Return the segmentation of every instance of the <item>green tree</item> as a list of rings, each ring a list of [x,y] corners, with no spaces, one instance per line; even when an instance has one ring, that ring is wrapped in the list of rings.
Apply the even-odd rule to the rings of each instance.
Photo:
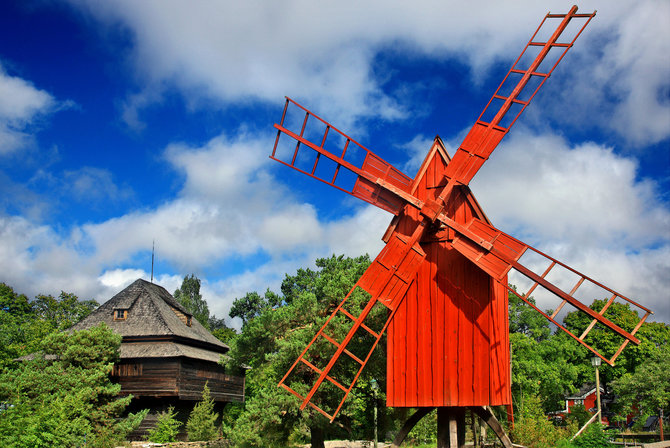
[[[36,351],[38,343],[52,330],[45,327],[41,332],[36,323],[36,316],[29,301],[25,295],[15,293],[13,289],[4,283],[0,283],[0,368],[9,364],[16,358],[28,353],[31,349]]]
[[[224,327],[222,328],[218,328],[212,331],[211,330],[212,335],[221,341],[227,344],[231,342],[237,335],[236,329],[228,327]]]
[[[522,334],[531,338],[539,342],[548,338],[551,332],[548,320],[534,309],[528,305],[516,294],[509,292],[508,297],[509,329],[510,333]],[[527,300],[535,305],[535,300],[532,296]],[[517,287],[510,285],[515,291]]]
[[[96,300],[79,301],[75,295],[68,293],[62,292],[58,298],[47,295],[38,295],[31,303],[25,295],[15,293],[13,289],[4,283],[0,283],[0,368],[11,364],[16,358],[36,351],[46,336],[53,332],[65,329],[87,316],[98,306]]]
[[[580,429],[592,416],[592,414],[588,412],[584,404],[577,404],[572,407],[569,415],[569,419],[574,421]]]
[[[658,415],[659,409],[663,409],[665,415],[670,415],[670,345],[663,345],[644,362],[638,366],[634,372],[627,372],[611,384],[622,406],[622,414],[626,415],[632,411],[633,405],[637,405],[640,415]]]
[[[368,381],[375,376],[380,383],[385,380],[385,357],[383,346],[375,351],[334,424],[329,424],[327,419],[311,408],[300,411],[294,397],[276,385],[368,266],[370,262],[368,256],[353,258],[333,256],[316,260],[318,270],[302,269],[294,276],[287,275],[281,287],[282,297],[262,298],[260,307],[249,306],[242,332],[232,341],[230,354],[235,364],[248,367],[247,382],[247,399],[244,409],[233,424],[226,424],[226,433],[238,446],[285,446],[290,441],[298,443],[310,439],[313,447],[322,447],[326,437],[371,437],[372,395]],[[298,369],[287,380],[293,387],[300,388],[312,381],[313,371]],[[317,344],[310,349],[309,358],[320,366],[328,360],[331,347]],[[338,319],[331,322],[330,333],[333,338],[342,338],[347,323]],[[383,322],[387,314],[385,308],[378,316],[371,316],[371,326]],[[365,294],[355,294],[350,305],[357,308],[365,298]],[[352,375],[352,370],[342,369],[332,375]],[[259,304],[254,295],[247,303]],[[348,348],[353,351],[360,349],[355,343]],[[380,420],[384,419],[385,407],[380,414]],[[324,394],[324,400],[329,400],[328,394]],[[380,384],[381,391],[386,388]]]
[[[32,304],[36,317],[50,324],[54,330],[65,330],[89,315],[94,310],[100,305],[93,299],[80,301],[76,295],[62,291],[58,298],[48,295],[37,295]]]
[[[250,320],[259,315],[265,310],[272,309],[278,306],[282,303],[282,298],[268,289],[262,297],[256,292],[250,292],[241,298],[235,299],[228,315],[232,318],[241,318],[244,327]]]
[[[23,315],[32,314],[33,310],[28,298],[24,295],[15,293],[13,288],[4,283],[0,283],[0,310],[16,315]]]
[[[160,412],[157,418],[157,426],[149,431],[149,441],[157,443],[168,443],[176,441],[179,430],[179,428],[182,424],[176,417],[173,406],[170,406],[166,411]]]
[[[607,392],[610,383],[628,372],[634,372],[638,366],[655,353],[659,347],[670,343],[670,326],[657,322],[645,322],[640,328],[636,335],[640,341],[640,345],[628,344],[616,360],[614,366],[610,366],[604,363],[600,369],[601,381]],[[606,356],[611,357],[624,340],[612,331],[596,324],[586,337],[584,341]],[[630,308],[629,304],[615,302],[605,312],[603,316],[630,333],[640,320],[639,314]],[[564,324],[572,333],[580,336],[593,319],[583,313],[575,311],[567,314],[564,320]],[[592,310],[601,311],[607,300],[594,300],[590,306]],[[587,359],[591,356],[586,354],[582,363],[588,364]]]
[[[218,413],[214,412],[214,402],[211,397],[209,388],[207,382],[203,388],[202,399],[194,407],[188,418],[187,425],[187,432],[189,441],[208,441],[216,439],[217,435],[216,422],[218,418]]]
[[[225,319],[222,318],[220,319],[215,316],[210,316],[209,321],[209,329],[212,334],[213,335],[222,342],[227,343],[235,337],[237,333],[234,328],[228,327],[226,324]]]
[[[515,294],[509,293],[509,320],[512,370],[512,384],[513,402],[517,405],[523,405],[526,397],[535,397],[539,399],[545,412],[555,411],[563,408],[563,397],[566,392],[574,392],[592,373],[590,366],[583,362],[586,356],[586,350],[561,331],[552,333],[547,319],[525,303]],[[534,304],[534,299],[530,296],[529,301]]]
[[[209,309],[207,303],[203,298],[200,292],[201,283],[200,279],[193,274],[185,276],[180,288],[176,289],[173,295],[175,299],[189,311],[201,324],[207,328],[209,327]]]
[[[109,377],[113,364],[117,360],[121,337],[114,333],[105,324],[93,328],[72,333],[56,332],[46,337],[40,348],[45,355],[37,355],[31,360],[20,363],[16,368],[5,370],[0,376],[0,399],[6,409],[0,414],[0,438],[6,447],[65,447],[80,446],[86,441],[93,446],[113,446],[116,439],[123,437],[129,428],[128,421],[116,421],[130,401],[131,397],[118,398],[120,386],[112,383]]]

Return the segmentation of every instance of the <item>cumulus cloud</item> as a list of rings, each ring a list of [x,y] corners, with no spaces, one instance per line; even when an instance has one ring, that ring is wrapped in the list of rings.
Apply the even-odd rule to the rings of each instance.
[[[104,201],[113,201],[113,202],[125,200],[133,195],[132,189],[128,187],[116,185],[113,174],[108,170],[94,167],[83,167],[78,169],[65,171],[63,174],[63,181],[66,195],[71,198],[80,201],[100,203]]]
[[[470,186],[489,217],[497,227],[616,290],[656,310],[659,319],[668,321],[670,314],[662,292],[670,275],[670,264],[664,258],[670,250],[670,208],[661,200],[657,185],[646,179],[639,179],[635,160],[615,153],[608,147],[589,142],[572,146],[559,136],[530,134],[522,129],[517,129],[496,151]],[[545,307],[556,307],[557,303],[546,301],[540,304]]]
[[[268,287],[278,288],[284,273],[312,264],[315,258],[343,253],[354,256],[369,252],[374,256],[381,247],[380,237],[391,216],[372,207],[360,206],[344,219],[328,222],[320,219],[314,207],[299,201],[262,161],[267,160],[268,135],[251,137],[243,133],[234,138],[221,135],[199,147],[182,144],[170,145],[165,152],[165,160],[183,176],[183,187],[178,196],[153,209],[139,210],[101,222],[84,224],[73,228],[67,235],[61,235],[49,226],[35,224],[24,218],[8,217],[2,219],[1,243],[7,248],[2,258],[3,280],[16,285],[30,285],[29,295],[56,289],[77,290],[103,300],[138,277],[149,278],[147,271],[133,267],[139,254],[148,254],[155,240],[160,259],[183,272],[201,272],[210,266],[225,260],[244,259],[263,252],[268,257],[247,272],[227,274],[225,281],[210,284],[203,278],[213,312],[224,316],[233,299],[250,290]],[[180,286],[173,276],[160,275],[156,273],[157,282],[166,287]],[[39,281],[30,283],[31,276],[39,277]]]
[[[560,1],[538,3],[526,0],[513,5],[489,0],[474,8],[468,3],[427,1],[404,3],[342,1],[328,5],[296,0],[276,4],[225,2],[202,4],[197,8],[177,1],[126,1],[101,3],[88,0],[71,0],[72,4],[108,25],[121,25],[133,35],[131,63],[144,87],[129,95],[124,105],[124,120],[133,127],[141,128],[141,108],[159,100],[167,84],[177,86],[191,105],[210,98],[227,103],[244,103],[250,101],[280,101],[284,95],[294,96],[350,131],[358,119],[373,116],[392,120],[406,117],[411,98],[386,91],[384,84],[389,77],[373,64],[379,51],[390,48],[401,54],[427,56],[437,59],[455,58],[469,66],[471,82],[480,83],[497,62],[513,60],[547,10],[565,13],[572,4]],[[580,12],[588,12],[600,6],[600,10],[568,60],[561,64],[561,80],[552,80],[552,96],[562,97],[562,110],[555,110],[553,118],[578,125],[584,116],[596,110],[603,119],[596,124],[639,145],[663,140],[669,136],[670,108],[667,98],[670,75],[670,60],[660,56],[670,52],[670,30],[665,25],[670,19],[670,4],[657,0],[602,5],[595,2],[580,4]]]
[[[412,176],[417,172],[425,158],[428,151],[432,146],[434,140],[423,135],[418,135],[408,142],[401,144],[400,148],[406,151],[409,157],[406,163],[402,167],[402,171],[407,175]],[[449,154],[453,155],[454,151]]]
[[[618,27],[611,23],[609,30],[600,32],[600,37],[607,32],[612,38],[606,42],[602,48],[603,55],[598,64],[589,64],[587,74],[581,73],[581,85],[589,84],[588,88],[591,92],[598,89],[601,96],[599,106],[615,98],[612,108],[607,108],[604,117],[609,128],[635,145],[646,145],[660,142],[670,136],[670,102],[667,95],[670,90],[670,58],[660,56],[670,54],[670,30],[666,25],[670,19],[670,3],[661,1],[643,2],[628,10],[620,12],[613,18],[618,21]],[[584,97],[587,99],[596,97],[595,93]]]
[[[18,77],[8,75],[0,64],[0,101],[0,155],[7,154],[24,146],[30,142],[31,136],[27,128],[40,116],[50,111],[56,104],[54,98],[48,93],[35,87],[28,81]]]
[[[670,240],[670,211],[661,203],[657,186],[649,180],[638,179],[637,163],[634,159],[615,154],[611,148],[588,142],[572,147],[562,138],[553,134],[534,135],[517,128],[492,156],[473,182],[473,190],[479,193],[488,213],[500,226],[515,229],[534,239],[571,239],[581,244],[632,247],[651,245]]]

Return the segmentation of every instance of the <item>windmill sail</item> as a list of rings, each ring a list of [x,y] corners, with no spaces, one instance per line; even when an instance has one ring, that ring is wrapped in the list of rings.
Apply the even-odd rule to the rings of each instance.
[[[397,215],[406,203],[390,190],[396,189],[403,192],[408,192],[412,179],[356,141],[293,100],[287,97],[281,120],[275,127],[278,131],[270,158],[329,185]]]
[[[451,243],[454,248],[498,281],[506,279],[511,269],[531,280],[532,284],[526,292],[522,294],[513,289],[505,282],[504,286],[511,292],[515,294],[586,348],[609,364],[614,365],[615,360],[629,342],[640,344],[635,334],[642,324],[652,312],[647,308],[536,249],[510,236],[490,225],[476,218],[472,219],[465,227],[459,226],[446,217],[442,217],[443,221],[454,226],[458,234]],[[627,304],[645,312],[630,331],[625,330],[603,316],[608,308],[615,302]],[[583,341],[596,324],[620,336],[621,343],[616,351],[609,357]],[[591,324],[578,336],[572,333],[556,319],[558,314],[566,304],[572,305],[575,309],[591,318]],[[561,302],[550,316],[529,300],[531,294],[539,287],[560,298]],[[593,310],[578,299],[578,291],[591,288],[601,290],[607,300],[603,308],[598,312]],[[562,288],[547,279],[553,274],[555,278],[558,270],[571,275],[575,282],[568,288]],[[526,253],[532,253],[535,260],[543,260],[541,272],[524,264],[522,258]]]
[[[455,154],[445,174],[453,184],[467,185],[484,163],[531,101],[540,88],[548,78],[589,22],[595,16],[595,12],[588,14],[576,14],[577,7],[573,6],[568,14],[547,14],[493,95]],[[549,38],[545,40],[537,40],[548,20],[561,19],[559,23]],[[580,20],[579,27],[575,34],[568,26],[572,20]]]

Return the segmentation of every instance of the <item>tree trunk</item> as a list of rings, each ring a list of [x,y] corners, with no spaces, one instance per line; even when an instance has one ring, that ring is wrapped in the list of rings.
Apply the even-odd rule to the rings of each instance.
[[[324,432],[322,428],[317,426],[311,426],[310,429],[311,444],[311,448],[325,448],[324,437]]]

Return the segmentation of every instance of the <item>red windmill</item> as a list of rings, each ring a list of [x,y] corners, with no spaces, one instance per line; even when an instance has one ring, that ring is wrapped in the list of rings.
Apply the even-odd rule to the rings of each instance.
[[[382,238],[387,244],[279,383],[302,401],[301,409],[309,405],[333,421],[385,330],[387,334],[387,406],[421,408],[414,421],[431,408],[437,407],[439,427],[454,427],[467,406],[482,417],[497,431],[501,431],[487,407],[511,404],[507,295],[510,290],[610,366],[629,342],[640,343],[635,334],[651,311],[562,263],[493,227],[467,186],[595,14],[578,14],[576,5],[566,15],[548,13],[451,159],[438,136],[413,180],[316,115],[287,98],[271,158],[396,215]],[[603,316],[614,301],[631,304],[645,312],[633,330],[624,330]],[[620,335],[622,343],[613,354],[601,354],[583,340],[595,325]],[[556,317],[566,303],[593,319],[581,336],[570,333]],[[527,299],[543,290],[558,297],[560,303],[550,316]],[[608,298],[604,308],[596,312],[577,299],[587,290]],[[508,285],[508,274],[518,273],[530,280],[527,292],[513,291]],[[302,368],[311,372],[314,382],[301,389],[290,382],[291,375]],[[311,346],[330,347],[332,356],[318,364],[309,357]],[[369,318],[377,307],[388,309],[386,321],[381,328],[371,328]],[[363,354],[349,349],[352,341],[369,340],[368,347]],[[538,37],[549,27],[546,40]],[[354,372],[342,379],[338,372]],[[343,365],[355,365],[354,369],[339,368]],[[571,277],[568,287],[563,280]]]

